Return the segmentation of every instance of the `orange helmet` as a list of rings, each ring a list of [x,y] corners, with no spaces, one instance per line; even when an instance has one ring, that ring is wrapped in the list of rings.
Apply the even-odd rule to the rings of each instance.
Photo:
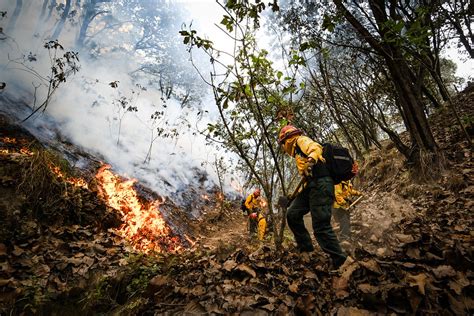
[[[303,131],[297,128],[292,125],[286,125],[281,129],[279,134],[278,141],[281,145],[282,144],[290,137],[295,135],[299,135],[303,134]]]
[[[257,188],[254,192],[253,195],[256,197],[260,196],[261,192],[260,189]]]

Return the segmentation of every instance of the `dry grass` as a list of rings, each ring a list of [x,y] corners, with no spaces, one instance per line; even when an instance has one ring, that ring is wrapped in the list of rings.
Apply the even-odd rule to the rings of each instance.
[[[33,155],[29,157],[25,163],[25,167],[21,170],[20,183],[18,186],[18,192],[27,196],[28,201],[27,204],[34,217],[47,222],[55,222],[62,221],[74,211],[73,209],[66,209],[65,206],[71,191],[70,186],[55,174],[51,168],[58,165],[62,172],[69,168],[66,162],[54,154],[41,148],[32,148]]]

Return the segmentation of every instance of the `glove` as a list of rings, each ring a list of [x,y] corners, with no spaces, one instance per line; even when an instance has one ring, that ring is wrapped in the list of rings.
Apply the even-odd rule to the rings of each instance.
[[[257,218],[257,213],[253,212],[255,213],[251,213],[249,216],[251,220],[252,219],[256,220]]]
[[[312,170],[315,163],[315,162],[312,158],[308,158],[308,160],[305,168],[303,172],[303,175],[307,177],[311,177],[312,175]]]
[[[358,173],[359,169],[358,163],[355,161],[352,166],[352,168],[351,172],[355,175]]]

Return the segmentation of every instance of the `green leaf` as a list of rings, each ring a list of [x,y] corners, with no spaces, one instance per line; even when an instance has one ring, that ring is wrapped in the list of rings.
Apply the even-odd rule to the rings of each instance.
[[[245,93],[247,96],[251,96],[252,95],[251,88],[249,84],[246,84],[245,87]]]
[[[335,27],[335,25],[332,19],[332,17],[326,14],[325,14],[323,18],[322,28],[330,32],[333,32]]]

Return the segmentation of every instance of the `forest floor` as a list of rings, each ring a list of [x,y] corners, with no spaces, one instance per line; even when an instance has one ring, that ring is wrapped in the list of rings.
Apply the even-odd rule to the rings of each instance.
[[[114,230],[120,223],[120,218],[98,197],[92,181],[87,188],[72,186],[65,178],[49,175],[46,164],[54,160],[45,153],[41,157],[21,148],[37,146],[33,137],[14,128],[0,128],[0,214],[2,221],[0,228],[0,314],[88,315],[105,314],[121,315],[140,314],[227,314],[260,315],[275,314],[336,315],[434,314],[439,315],[466,315],[474,313],[474,275],[473,271],[474,229],[474,162],[472,152],[450,110],[446,109],[432,115],[433,132],[446,158],[446,165],[429,181],[417,179],[393,146],[388,142],[380,149],[374,149],[368,155],[355,182],[356,188],[364,192],[364,197],[351,212],[353,231],[352,240],[343,247],[356,260],[342,273],[333,273],[327,256],[318,248],[307,259],[302,257],[295,251],[290,231],[285,233],[282,249],[276,250],[270,233],[262,243],[248,236],[245,218],[236,204],[222,211],[217,208],[217,201],[211,198],[201,217],[189,221],[192,245],[184,250],[151,255],[136,252]],[[459,93],[454,102],[473,137],[474,88]],[[44,187],[39,192],[35,189],[40,184]],[[43,179],[49,181],[45,188]],[[41,176],[31,177],[32,172]]]

